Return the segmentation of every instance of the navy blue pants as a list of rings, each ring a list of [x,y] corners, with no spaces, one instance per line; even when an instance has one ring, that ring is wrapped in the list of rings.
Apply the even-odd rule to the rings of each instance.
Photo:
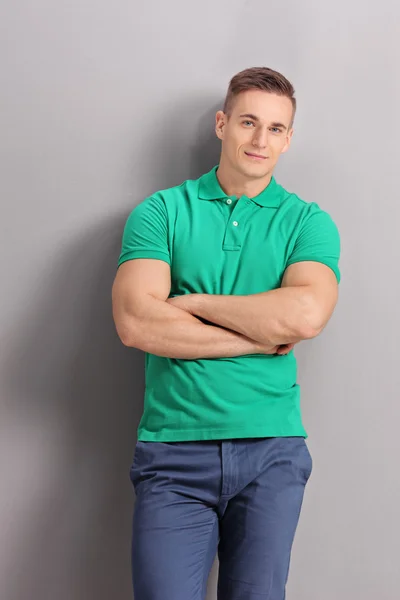
[[[276,437],[213,441],[179,442],[137,442],[130,473],[136,496],[133,523],[132,550],[132,574],[135,600],[204,600],[208,577],[216,552],[219,559],[218,600],[284,600],[292,545],[300,513],[305,486],[312,471],[312,460],[304,437]]]

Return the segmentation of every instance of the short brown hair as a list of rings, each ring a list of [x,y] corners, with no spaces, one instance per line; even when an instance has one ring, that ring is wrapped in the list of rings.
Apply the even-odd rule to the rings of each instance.
[[[224,103],[223,111],[229,118],[231,114],[235,98],[241,92],[252,89],[258,89],[279,95],[288,97],[292,103],[293,111],[291,125],[293,124],[296,108],[296,100],[294,96],[295,92],[293,85],[282,74],[267,67],[252,67],[244,70],[236,74],[230,81],[226,97]]]

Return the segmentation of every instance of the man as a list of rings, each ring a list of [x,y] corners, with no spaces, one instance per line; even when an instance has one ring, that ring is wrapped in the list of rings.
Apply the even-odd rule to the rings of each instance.
[[[218,600],[284,600],[291,550],[306,485],[313,465],[305,440],[308,436],[302,424],[293,345],[321,334],[333,311],[338,298],[340,238],[335,223],[316,203],[307,203],[275,182],[273,172],[279,158],[290,147],[296,104],[293,87],[283,75],[267,68],[249,68],[231,79],[223,110],[216,113],[216,134],[222,144],[219,164],[198,179],[150,195],[133,210],[126,223],[117,275],[113,287],[113,311],[117,332],[125,345],[146,351],[146,393],[131,474],[136,493],[132,550],[132,568],[135,600],[204,600],[208,575],[217,551],[219,558]]]

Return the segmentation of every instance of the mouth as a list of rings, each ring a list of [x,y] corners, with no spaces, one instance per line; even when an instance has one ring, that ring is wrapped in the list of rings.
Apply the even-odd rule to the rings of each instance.
[[[251,158],[257,160],[263,160],[267,158],[267,157],[253,153],[245,152],[246,155]]]

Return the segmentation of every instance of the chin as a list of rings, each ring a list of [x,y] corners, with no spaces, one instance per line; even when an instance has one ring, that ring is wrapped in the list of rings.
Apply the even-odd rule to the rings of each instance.
[[[269,172],[269,170],[265,164],[259,163],[261,164],[253,164],[249,165],[249,164],[244,165],[243,164],[241,169],[243,173],[249,176],[262,178],[263,177],[267,176]]]

